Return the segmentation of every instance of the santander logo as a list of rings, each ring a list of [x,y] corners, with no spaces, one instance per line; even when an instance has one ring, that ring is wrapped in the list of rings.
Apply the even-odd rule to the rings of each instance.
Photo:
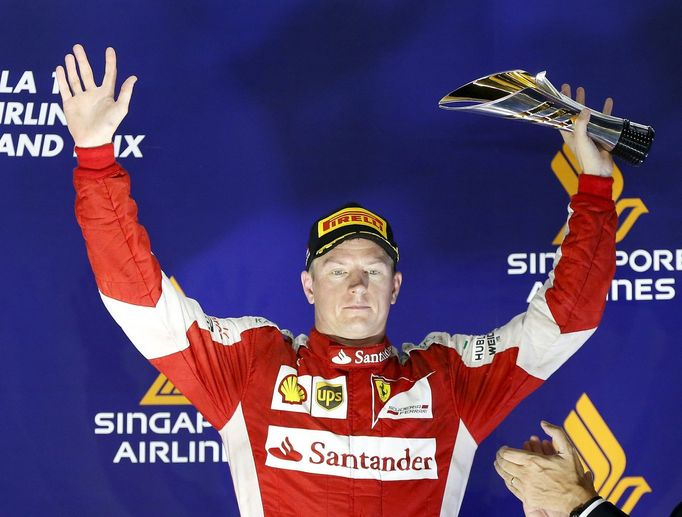
[[[273,426],[269,426],[265,447],[268,453],[265,463],[268,467],[356,479],[376,479],[384,481],[395,481],[411,479],[438,479],[438,467],[436,461],[436,438],[412,438],[345,435],[337,435],[328,431]],[[292,446],[289,436],[294,436],[297,450]]]
[[[338,365],[348,365],[352,363],[354,365],[370,365],[380,363],[391,357],[392,353],[392,347],[388,346],[383,348],[377,349],[376,347],[369,350],[370,351],[361,349],[349,351],[350,355],[342,349],[337,352],[337,354],[331,357],[331,362]]]
[[[344,365],[349,363],[351,362],[351,358],[342,350],[340,350],[337,355],[332,358],[331,361],[336,364]]]
[[[269,454],[281,460],[292,461],[299,462],[302,458],[302,454],[295,450],[290,441],[289,437],[287,435],[279,447],[273,447],[268,449]]]

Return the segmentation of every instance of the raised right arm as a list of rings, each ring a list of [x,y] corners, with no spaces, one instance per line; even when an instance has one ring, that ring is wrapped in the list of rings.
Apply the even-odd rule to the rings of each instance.
[[[72,55],[66,57],[67,80],[61,67],[56,69],[69,129],[75,140],[78,166],[74,171],[74,184],[76,191],[76,216],[84,236],[88,255],[103,302],[111,314],[140,352],[181,390],[216,428],[222,428],[238,406],[252,369],[256,333],[275,326],[262,318],[217,319],[205,315],[199,304],[176,290],[161,270],[156,257],[152,254],[148,234],[137,218],[137,207],[130,194],[130,179],[126,171],[115,160],[111,138],[127,111],[134,78],[129,78],[123,85],[118,100],[113,100],[115,76],[115,55],[112,48],[107,50],[107,68],[102,86],[96,86],[83,49],[78,44],[74,49],[81,74],[79,79]]]

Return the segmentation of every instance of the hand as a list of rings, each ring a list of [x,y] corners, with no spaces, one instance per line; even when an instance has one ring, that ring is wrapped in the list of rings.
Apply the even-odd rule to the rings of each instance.
[[[584,473],[578,454],[561,427],[555,426],[543,421],[541,424],[546,433],[552,437],[553,455],[544,455],[549,448],[543,449],[541,454],[532,450],[522,450],[503,447],[497,453],[495,467],[509,489],[516,496],[531,510],[536,509],[559,512],[566,515],[577,506],[596,496],[591,477]],[[537,448],[537,443],[532,446]]]
[[[117,128],[127,113],[134,85],[137,80],[135,76],[128,77],[121,87],[118,99],[114,100],[116,77],[116,56],[113,48],[106,48],[106,61],[104,78],[100,87],[95,84],[93,73],[82,45],[78,44],[73,47],[75,56],[69,53],[65,58],[66,74],[62,66],[56,67],[56,75],[68,128],[77,147],[94,147],[110,143]],[[78,72],[75,66],[78,61]]]
[[[523,449],[529,451],[547,456],[551,456],[557,454],[551,442],[547,440],[540,441],[540,439],[536,436],[531,436],[530,439],[523,444]],[[545,510],[541,508],[533,507],[525,503],[523,505],[524,513],[526,517],[566,517],[566,513],[559,511]]]
[[[587,125],[590,119],[590,112],[586,107],[579,115],[573,125],[573,132],[561,131],[562,137],[578,160],[583,173],[607,177],[612,176],[614,164],[611,153],[604,149],[587,135]],[[575,100],[579,103],[585,105],[585,90],[581,87],[577,87]],[[613,107],[613,101],[610,97],[604,102],[603,113],[607,115],[611,114]],[[564,95],[571,97],[571,86],[563,83],[561,91]]]

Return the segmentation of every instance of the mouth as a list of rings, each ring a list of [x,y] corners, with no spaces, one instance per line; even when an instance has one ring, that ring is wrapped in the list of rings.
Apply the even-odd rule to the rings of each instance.
[[[347,306],[344,306],[343,309],[346,310],[369,310],[370,308],[369,306],[363,305],[351,305]]]

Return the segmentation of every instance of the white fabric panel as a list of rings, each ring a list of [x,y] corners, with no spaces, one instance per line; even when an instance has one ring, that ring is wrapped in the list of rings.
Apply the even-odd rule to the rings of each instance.
[[[590,336],[594,333],[596,329],[588,330],[565,334],[562,334],[553,342],[544,343],[538,340],[531,346],[520,347],[519,355],[517,359],[517,365],[533,376],[543,380],[545,380],[559,368],[571,355],[575,353]]]
[[[162,293],[155,307],[147,307],[130,304],[116,300],[100,293],[104,305],[138,350],[148,359],[152,359],[169,355],[184,350],[190,346],[186,333],[193,323],[197,322],[199,327],[210,331],[213,340],[224,345],[231,345],[240,340],[241,333],[251,328],[276,325],[261,317],[224,318],[220,319],[206,316],[197,301],[186,297],[177,291],[166,276],[162,272]]]
[[[240,402],[232,417],[224,427],[219,431],[226,449],[232,478],[241,516],[256,517],[264,515],[260,489],[253,455]]]
[[[155,307],[146,307],[125,303],[106,296],[100,293],[104,304],[114,319],[122,328],[130,340],[146,359],[153,359],[181,351],[189,347],[186,331],[192,321],[188,323],[184,320],[189,317],[188,310],[182,306],[179,296],[164,274],[162,282],[162,294]]]
[[[466,486],[476,450],[478,446],[466,427],[462,421],[460,420],[456,439],[448,472],[440,515],[443,517],[454,517],[458,515],[464,495]]]

